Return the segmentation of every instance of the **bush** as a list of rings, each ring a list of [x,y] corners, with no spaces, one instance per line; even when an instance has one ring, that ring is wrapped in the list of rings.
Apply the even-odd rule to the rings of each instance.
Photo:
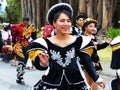
[[[118,36],[120,36],[120,28],[109,28],[106,34],[108,38],[109,37],[113,39]]]

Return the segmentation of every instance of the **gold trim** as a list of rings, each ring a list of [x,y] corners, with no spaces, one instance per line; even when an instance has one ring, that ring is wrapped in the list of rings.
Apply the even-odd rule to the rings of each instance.
[[[87,53],[91,56],[93,53],[93,48],[90,47],[85,49],[84,48],[83,52]]]
[[[112,51],[116,51],[116,50],[120,49],[120,45],[114,45],[116,46],[112,46]]]
[[[35,61],[36,56],[41,53],[45,51],[42,50],[31,50],[28,54],[30,59],[33,61]]]

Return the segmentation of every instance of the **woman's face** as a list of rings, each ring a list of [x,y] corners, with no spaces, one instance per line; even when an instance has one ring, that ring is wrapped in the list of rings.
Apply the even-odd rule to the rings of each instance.
[[[96,26],[95,28],[95,23],[90,23],[89,25],[85,27],[85,32],[89,34],[94,34],[95,30]]]
[[[70,32],[71,22],[70,18],[64,13],[61,13],[59,17],[57,18],[56,22],[53,22],[53,24],[57,31],[57,33],[65,34]]]

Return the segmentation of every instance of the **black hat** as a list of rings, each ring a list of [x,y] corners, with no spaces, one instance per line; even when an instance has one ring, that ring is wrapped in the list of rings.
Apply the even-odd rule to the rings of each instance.
[[[69,12],[72,18],[73,14],[73,10],[71,6],[67,3],[59,3],[54,5],[48,10],[48,11],[46,19],[48,23],[52,25],[53,21],[53,18],[56,13],[60,11],[65,10]]]

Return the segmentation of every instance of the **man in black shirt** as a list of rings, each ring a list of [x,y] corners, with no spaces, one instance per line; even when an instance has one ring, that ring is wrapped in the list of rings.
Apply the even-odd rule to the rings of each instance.
[[[82,34],[83,33],[82,28],[83,22],[85,18],[87,18],[85,14],[82,13],[76,16],[76,24],[72,26],[71,35],[77,35],[78,36]]]

